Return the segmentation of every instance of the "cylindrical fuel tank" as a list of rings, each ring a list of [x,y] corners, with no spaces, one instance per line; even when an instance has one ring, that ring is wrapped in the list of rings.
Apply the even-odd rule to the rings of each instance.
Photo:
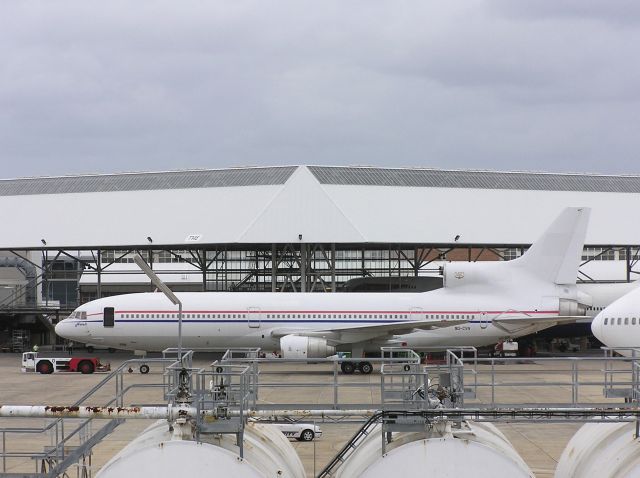
[[[461,429],[439,428],[430,431],[425,438],[425,433],[394,433],[392,441],[386,447],[386,453],[382,456],[382,445],[381,426],[371,432],[338,469],[337,478],[365,477],[370,478],[386,478],[394,476],[429,477],[445,477],[458,478],[468,476],[476,478],[530,478],[535,476],[503,434],[493,424],[466,422]]]
[[[582,426],[571,439],[564,450],[556,469],[555,478],[575,477],[586,478],[612,478],[635,477],[640,476],[640,440],[634,438],[635,430],[635,423],[629,422],[620,422],[616,423],[589,423]]]
[[[294,448],[279,430],[269,424],[249,423],[245,426],[244,439],[244,458],[240,459],[235,434],[201,435],[202,442],[184,439],[176,439],[170,430],[166,420],[160,420],[149,427],[108,462],[97,474],[98,478],[118,478],[130,476],[151,476],[158,478],[184,476],[192,476],[254,478],[276,477],[303,478],[305,474],[303,466]]]

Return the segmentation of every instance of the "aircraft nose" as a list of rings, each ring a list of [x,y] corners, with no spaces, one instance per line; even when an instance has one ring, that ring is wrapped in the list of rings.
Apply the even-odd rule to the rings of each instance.
[[[59,336],[66,339],[74,339],[76,335],[74,329],[73,325],[68,320],[64,319],[58,323],[55,327],[55,333]]]
[[[56,335],[61,336],[59,337],[67,338],[65,334],[66,327],[65,320],[61,320],[58,324],[55,325],[55,331]]]
[[[603,336],[603,312],[601,312],[592,320],[591,329],[593,334],[599,341],[604,343]]]

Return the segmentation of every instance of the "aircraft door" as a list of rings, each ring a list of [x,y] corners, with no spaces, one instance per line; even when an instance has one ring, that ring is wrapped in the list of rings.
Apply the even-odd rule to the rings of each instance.
[[[488,327],[490,319],[486,312],[481,312],[480,317],[480,327],[481,329],[485,329]]]
[[[248,323],[248,327],[251,328],[259,328],[261,323],[260,318],[261,312],[259,308],[251,307],[250,308],[249,306],[247,315]]]
[[[426,317],[422,308],[418,307],[412,307],[410,310],[410,314],[409,319],[412,320],[424,320],[427,318]]]

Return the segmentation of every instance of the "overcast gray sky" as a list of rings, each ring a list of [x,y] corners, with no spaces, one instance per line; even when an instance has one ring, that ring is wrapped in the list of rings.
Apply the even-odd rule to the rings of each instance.
[[[640,173],[637,157],[640,150],[640,2],[633,0],[557,0],[363,1],[166,0],[52,1],[2,0],[0,12],[0,178],[97,172],[294,164],[406,166],[511,170],[586,171],[609,173]]]

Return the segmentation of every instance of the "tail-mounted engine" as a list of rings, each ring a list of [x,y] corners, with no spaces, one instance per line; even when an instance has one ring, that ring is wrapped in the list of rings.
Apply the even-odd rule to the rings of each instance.
[[[582,303],[577,300],[571,299],[559,298],[559,316],[585,316],[587,312],[587,305]]]

